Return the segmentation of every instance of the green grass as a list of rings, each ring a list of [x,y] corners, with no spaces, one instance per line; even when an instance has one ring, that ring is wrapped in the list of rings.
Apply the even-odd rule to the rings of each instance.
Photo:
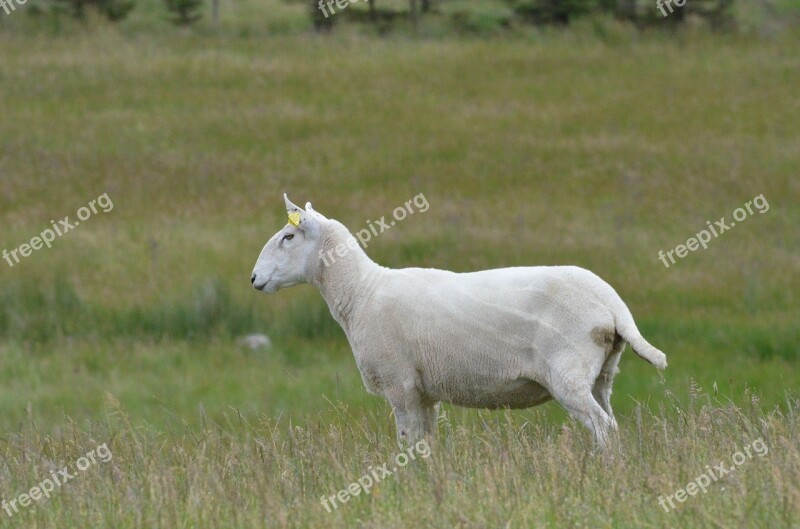
[[[393,36],[378,40],[355,31],[275,36],[138,33],[135,19],[119,30],[104,26],[52,36],[1,31],[0,94],[4,114],[0,122],[0,248],[12,249],[106,191],[115,205],[11,268],[0,260],[0,425],[5,443],[0,496],[7,500],[40,482],[49,464],[62,465],[107,440],[116,458],[65,486],[52,501],[0,524],[26,527],[283,527],[506,526],[787,526],[798,516],[796,396],[800,381],[798,222],[800,40],[792,34],[769,40],[684,33],[599,39],[573,30],[489,40]],[[262,245],[284,222],[283,191],[357,230],[422,192],[431,204],[370,243],[368,253],[384,266],[437,266],[460,271],[515,265],[574,264],[590,268],[618,288],[648,340],[667,353],[670,365],[663,377],[628,351],[623,358],[612,401],[621,423],[620,453],[611,461],[587,455],[588,438],[556,404],[506,414],[447,408],[431,459],[403,470],[391,484],[328,515],[318,502],[396,454],[389,405],[365,392],[346,341],[315,290],[303,285],[267,298],[253,292],[248,278]],[[770,456],[743,465],[728,481],[667,515],[656,502],[758,435],[770,446]],[[666,270],[657,251],[669,250],[761,193],[771,209],[752,217]],[[237,337],[263,331],[274,339],[272,349],[254,353],[236,346]]]
[[[211,420],[202,408],[198,413],[200,425],[192,428],[175,417],[164,432],[140,427],[110,398],[99,421],[80,424],[68,420],[56,435],[44,434],[31,417],[6,443],[2,470],[4,497],[11,500],[41,482],[53,468],[76,467],[77,458],[105,442],[113,455],[111,461],[91,466],[55,492],[52,499],[14,515],[13,524],[29,527],[377,527],[440,526],[479,527],[648,527],[752,525],[790,527],[797,517],[798,432],[798,401],[788,402],[782,413],[763,414],[754,400],[742,409],[718,403],[706,395],[695,394],[679,415],[639,408],[625,422],[616,450],[605,457],[592,455],[589,435],[577,424],[549,425],[536,410],[524,420],[509,413],[480,413],[479,422],[464,425],[462,413],[447,413],[440,418],[441,439],[420,447],[417,459],[402,467],[394,464],[398,449],[387,441],[392,427],[387,415],[341,405],[325,408],[302,422],[287,416],[250,421],[232,409],[219,421]],[[664,512],[657,498],[669,496],[721,463],[735,469],[671,511]],[[336,494],[383,464],[394,474],[329,513],[319,500]],[[759,450],[747,459],[745,449],[755,442]]]

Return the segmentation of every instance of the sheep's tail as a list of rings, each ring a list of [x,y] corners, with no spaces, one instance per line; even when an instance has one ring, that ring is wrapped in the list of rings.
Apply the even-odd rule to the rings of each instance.
[[[640,357],[653,365],[659,369],[665,369],[667,365],[666,355],[646,341],[646,340],[639,332],[634,324],[625,328],[617,327],[617,333],[630,344],[634,352]]]
[[[667,366],[667,362],[666,355],[661,351],[649,343],[640,333],[627,306],[620,300],[622,307],[617,309],[615,313],[616,327],[617,332],[624,340],[628,342],[635,353],[640,357],[653,365],[657,368],[664,370]]]
[[[629,343],[636,354],[659,369],[663,369],[667,367],[667,362],[666,355],[661,351],[649,343],[640,333],[635,323],[632,315],[626,304],[611,286],[604,282],[604,290],[606,287],[611,290],[605,292],[607,301],[615,320],[616,331],[623,339]]]

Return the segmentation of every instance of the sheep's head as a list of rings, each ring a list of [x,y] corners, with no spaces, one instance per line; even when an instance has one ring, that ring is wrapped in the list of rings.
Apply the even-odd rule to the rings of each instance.
[[[307,202],[305,210],[291,203],[284,193],[285,203],[290,222],[267,242],[258,258],[251,277],[251,282],[256,290],[271,294],[282,288],[308,282],[319,260],[320,237],[322,225],[327,219],[313,210],[311,204]]]

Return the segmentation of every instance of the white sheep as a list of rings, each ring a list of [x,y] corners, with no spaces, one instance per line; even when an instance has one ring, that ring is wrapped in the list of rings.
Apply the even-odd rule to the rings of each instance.
[[[612,287],[590,271],[574,266],[517,267],[466,273],[421,268],[391,269],[379,266],[366,255],[345,226],[314,211],[308,202],[304,211],[283,196],[291,221],[265,244],[250,278],[255,289],[268,294],[303,282],[317,287],[348,338],[367,391],[385,397],[393,408],[399,443],[415,442],[427,433],[434,434],[438,401],[474,408],[526,408],[554,399],[594,433],[596,445],[605,447],[616,424],[610,402],[613,380],[626,341],[638,355],[660,369],[667,367],[665,355],[646,341],[639,332],[628,308]],[[336,260],[322,262],[331,249],[337,252]]]

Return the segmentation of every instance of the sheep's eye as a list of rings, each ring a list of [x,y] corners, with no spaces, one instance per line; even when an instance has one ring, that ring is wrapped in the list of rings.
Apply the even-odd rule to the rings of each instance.
[[[295,234],[288,234],[284,236],[283,240],[289,240],[293,239],[294,235]]]

